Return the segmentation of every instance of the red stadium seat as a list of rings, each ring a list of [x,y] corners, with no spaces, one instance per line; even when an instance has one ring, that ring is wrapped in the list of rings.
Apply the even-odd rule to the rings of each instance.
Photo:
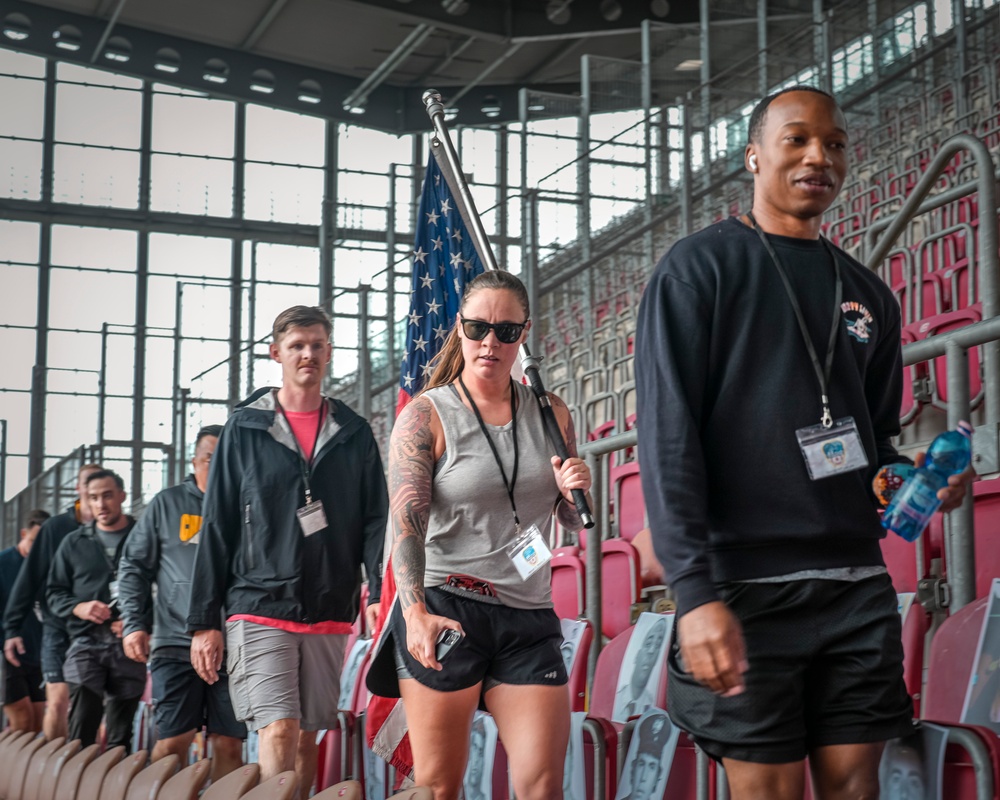
[[[611,467],[610,473],[612,492],[612,506],[615,516],[615,535],[629,542],[646,525],[645,502],[639,474],[639,461],[626,461],[625,463]]]
[[[914,542],[909,542],[889,530],[880,543],[883,557],[894,587],[897,593],[916,592],[917,582],[923,576],[918,574],[918,566],[917,554],[918,548],[922,548],[925,554],[924,565],[929,563],[926,557],[928,550],[926,533]]]
[[[569,675],[568,686],[570,697],[571,711],[582,711],[586,710],[587,683],[589,656],[593,641],[593,626],[586,620],[584,629],[577,646],[576,657],[573,661],[572,668]]]
[[[586,608],[585,565],[579,557],[565,552],[553,553],[551,561],[551,584],[552,598],[557,617],[568,619],[576,619],[582,616]]]
[[[925,318],[917,327],[918,338],[923,339],[953,331],[981,321],[981,307],[979,303],[970,307]],[[946,409],[948,399],[946,358],[942,356],[933,360],[930,371],[934,387],[932,402],[936,407]],[[973,408],[981,402],[983,395],[983,389],[980,371],[980,348],[972,348],[968,351],[969,395]]]
[[[640,601],[640,565],[638,552],[630,543],[621,539],[611,539],[602,542],[602,570],[602,631],[605,636],[613,638],[630,627],[632,623],[633,605]]]
[[[993,578],[1000,577],[1000,477],[991,480],[979,481],[973,484],[975,539],[976,588],[976,597],[988,597]]]
[[[930,615],[914,600],[903,622],[902,635],[904,654],[904,681],[914,704],[914,716],[919,718],[923,697],[923,681],[925,661],[925,649],[926,635],[930,626]]]
[[[906,425],[915,419],[920,413],[922,406],[917,400],[914,391],[914,382],[927,374],[926,364],[915,364],[904,368],[902,400],[900,410],[900,425]],[[901,334],[901,344],[904,346],[917,340],[916,332],[912,325],[903,328]]]

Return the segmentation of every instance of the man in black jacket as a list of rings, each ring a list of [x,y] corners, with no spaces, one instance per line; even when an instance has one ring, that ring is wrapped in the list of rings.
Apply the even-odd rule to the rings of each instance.
[[[54,557],[48,581],[47,598],[52,613],[64,619],[71,641],[64,665],[65,678],[70,687],[71,705],[68,738],[81,740],[84,747],[94,743],[102,717],[106,713],[107,747],[122,745],[130,749],[133,718],[146,682],[146,668],[126,657],[121,644],[122,622],[118,616],[118,566],[126,539],[135,522],[121,511],[126,495],[121,477],[110,470],[101,470],[90,474],[86,486],[86,494],[95,521],[79,528],[64,539]]]
[[[808,87],[794,87],[763,99],[751,115],[745,160],[755,182],[752,210],[677,242],[655,269],[639,309],[635,360],[642,483],[656,552],[677,600],[677,623],[667,662],[670,717],[726,768],[733,800],[792,800],[803,796],[807,754],[818,798],[829,800],[878,796],[878,762],[884,742],[911,730],[912,704],[903,683],[901,632],[896,598],[878,544],[883,535],[870,482],[879,468],[900,459],[890,440],[899,433],[902,369],[899,308],[890,290],[871,271],[819,236],[823,213],[835,200],[846,176],[848,141],[845,118],[832,96]],[[961,502],[971,471],[941,491],[945,511]]]
[[[138,663],[150,662],[157,740],[150,757],[153,762],[173,753],[184,760],[197,732],[206,726],[212,748],[212,777],[213,782],[242,765],[242,740],[246,735],[245,727],[236,720],[229,693],[228,676],[220,669],[220,680],[210,687],[195,673],[190,660],[191,637],[186,626],[191,577],[200,538],[202,506],[210,465],[222,427],[212,424],[201,429],[196,436],[192,474],[181,484],[165,489],[152,499],[126,541],[119,571],[120,610],[124,625],[122,642],[126,655]]]
[[[315,774],[317,748],[315,731],[336,723],[340,675],[347,635],[359,611],[362,563],[366,568],[370,591],[366,616],[376,612],[388,501],[382,463],[369,424],[340,401],[322,396],[321,383],[331,356],[331,323],[322,309],[297,306],[282,312],[275,321],[270,356],[281,365],[283,380],[280,389],[261,389],[244,402],[225,425],[213,461],[204,503],[200,545],[196,556],[187,626],[193,633],[192,662],[204,680],[215,683],[224,653],[219,614],[225,606],[230,690],[237,716],[260,735],[259,757],[263,780],[293,767],[299,774],[302,797],[307,797]]]
[[[63,675],[63,663],[70,643],[64,621],[50,613],[46,600],[46,583],[53,558],[64,538],[81,525],[93,520],[89,504],[86,500],[86,482],[90,475],[102,468],[96,464],[86,464],[79,469],[77,483],[77,501],[66,511],[48,519],[42,527],[13,587],[4,612],[5,658],[16,666],[20,664],[19,656],[25,653],[23,625],[38,603],[41,611],[43,628],[40,660],[46,695],[46,706],[43,722],[43,732],[48,740],[66,735],[69,706],[69,689]]]
[[[15,730],[30,730],[37,733],[42,729],[45,698],[40,663],[42,630],[40,620],[33,614],[25,619],[22,630],[23,650],[19,655],[19,663],[15,665],[9,662],[0,665],[3,681],[0,685],[2,709],[10,727]],[[51,516],[43,510],[37,509],[29,513],[17,544],[0,552],[0,615],[6,606],[10,592],[43,524]]]

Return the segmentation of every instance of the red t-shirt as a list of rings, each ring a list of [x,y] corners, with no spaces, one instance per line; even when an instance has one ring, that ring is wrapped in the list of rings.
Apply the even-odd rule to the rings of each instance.
[[[317,439],[317,435],[322,421],[323,406],[315,411],[305,412],[292,412],[287,410],[283,412],[297,440],[307,462],[311,461],[313,454],[313,449]]]

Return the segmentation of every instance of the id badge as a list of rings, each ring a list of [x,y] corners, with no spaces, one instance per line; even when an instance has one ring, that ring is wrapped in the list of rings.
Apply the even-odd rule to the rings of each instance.
[[[327,527],[327,519],[321,501],[317,500],[308,503],[296,511],[296,512],[305,537],[309,536],[323,530]]]
[[[799,429],[795,432],[811,480],[817,480],[867,467],[869,462],[863,446],[853,417],[845,417],[834,421],[832,427],[826,428],[821,424]]]
[[[522,580],[526,580],[544,565],[550,561],[552,554],[540,531],[536,525],[531,524],[514,543],[507,548],[507,554],[517,570]]]

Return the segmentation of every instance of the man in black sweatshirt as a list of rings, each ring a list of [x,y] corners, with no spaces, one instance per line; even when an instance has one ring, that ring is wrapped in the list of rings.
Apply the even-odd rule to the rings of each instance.
[[[102,717],[106,711],[107,747],[122,745],[130,749],[133,718],[146,682],[146,667],[125,656],[121,641],[123,623],[118,614],[118,568],[125,541],[135,522],[121,511],[125,496],[123,478],[108,469],[91,473],[86,484],[86,493],[95,521],[79,528],[64,539],[54,557],[47,585],[47,601],[52,614],[64,619],[71,641],[64,665],[64,675],[70,687],[71,709],[68,726],[70,739],[80,739],[84,746],[94,743]]]
[[[67,734],[67,717],[69,709],[69,690],[63,675],[63,663],[70,643],[64,621],[50,613],[45,597],[46,583],[53,558],[64,538],[83,524],[91,522],[93,518],[86,497],[86,482],[90,475],[102,469],[98,464],[85,464],[79,469],[77,479],[77,501],[64,512],[48,519],[42,527],[10,593],[4,612],[3,626],[5,635],[4,652],[7,660],[16,666],[20,666],[20,656],[25,653],[24,626],[29,616],[33,614],[37,602],[42,614],[41,670],[45,684],[46,706],[43,721],[43,731],[48,741]]]
[[[831,96],[809,87],[795,87],[764,99],[751,116],[745,166],[754,175],[754,206],[744,217],[727,219],[677,243],[656,267],[641,304],[636,341],[638,420],[645,443],[638,454],[655,550],[676,597],[678,621],[668,657],[670,717],[725,766],[734,800],[802,798],[808,754],[818,796],[824,799],[878,796],[878,765],[883,742],[911,730],[912,704],[902,681],[902,650],[897,602],[880,551],[881,528],[870,482],[878,468],[901,459],[890,441],[899,431],[902,370],[899,308],[889,289],[873,273],[819,236],[822,215],[838,195],[847,171],[848,136],[844,116]],[[970,472],[941,492],[945,511],[960,504]]]

